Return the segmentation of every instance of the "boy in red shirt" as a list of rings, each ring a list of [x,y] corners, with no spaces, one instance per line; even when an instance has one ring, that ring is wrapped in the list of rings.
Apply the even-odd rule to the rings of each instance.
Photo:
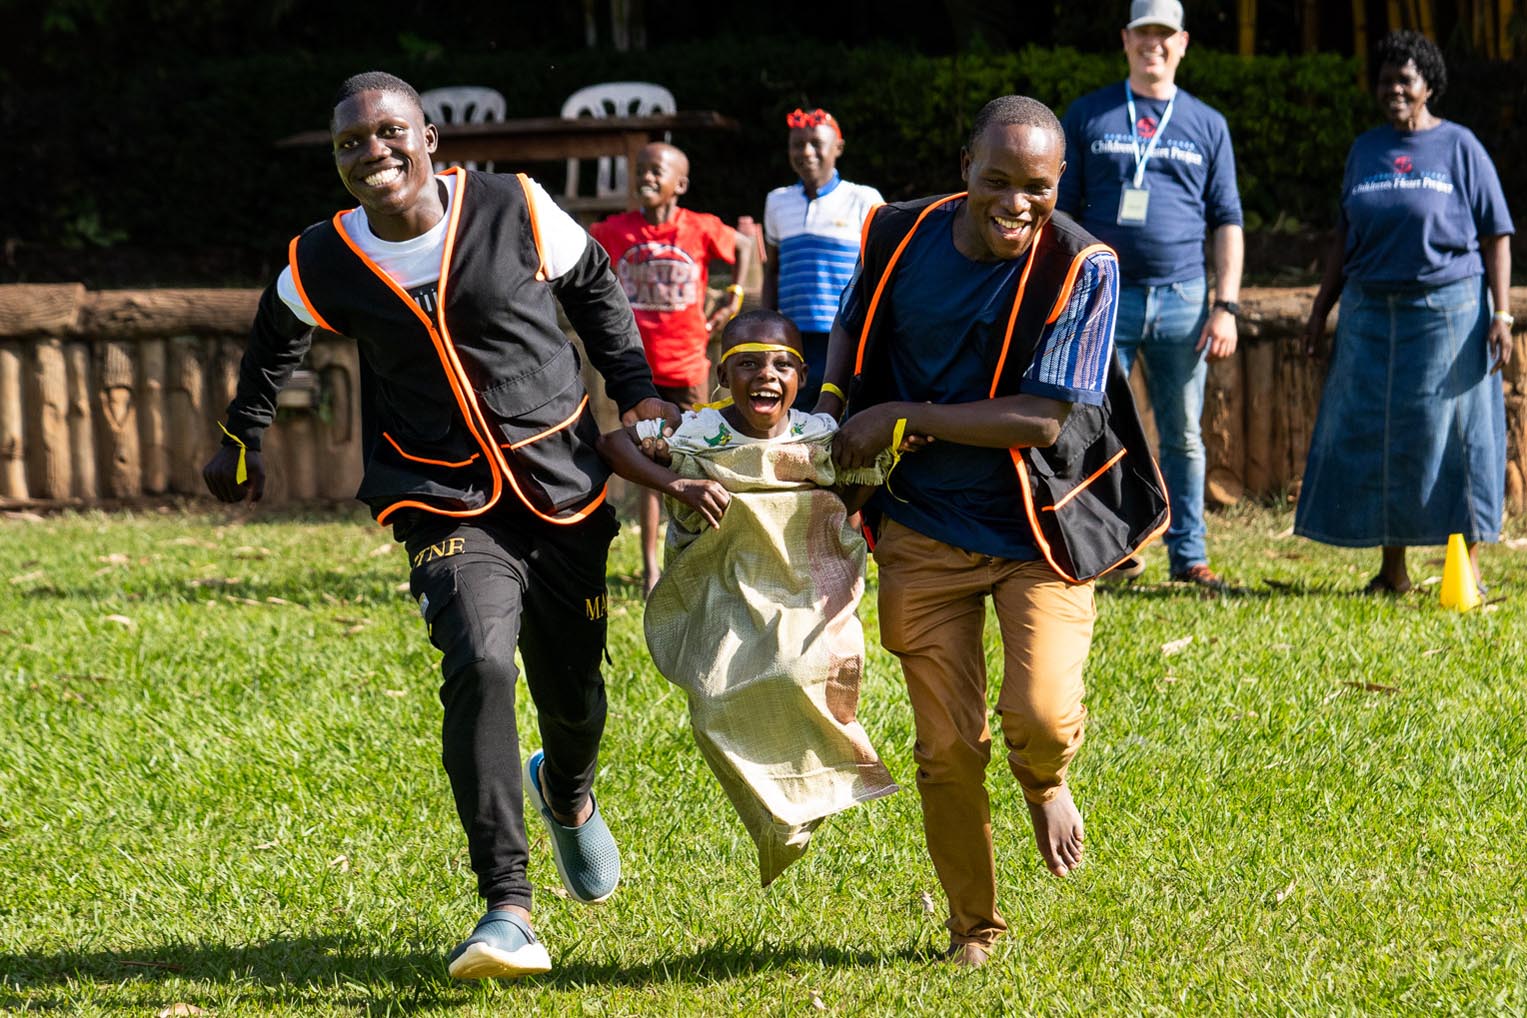
[[[688,190],[689,161],[682,151],[670,144],[652,143],[643,148],[632,171],[636,174],[641,209],[613,216],[591,226],[589,232],[609,253],[613,270],[632,306],[656,387],[661,396],[688,411],[708,399],[710,366],[705,353],[711,331],[734,316],[742,305],[743,289],[737,284],[728,287],[728,298],[707,319],[704,310],[709,265],[712,260],[734,265],[733,280],[743,279],[750,264],[751,243],[715,216],[679,208],[677,198]],[[643,544],[644,590],[649,593],[660,575],[657,546],[660,505],[656,492],[645,488],[640,495],[640,526]]]

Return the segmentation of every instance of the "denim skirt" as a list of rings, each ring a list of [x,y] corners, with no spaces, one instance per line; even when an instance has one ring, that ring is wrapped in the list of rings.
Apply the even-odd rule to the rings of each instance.
[[[1336,340],[1308,456],[1295,521],[1295,533],[1323,543],[1356,547],[1444,544],[1451,533],[1462,533],[1468,542],[1498,540],[1504,501],[1506,430],[1501,374],[1491,374],[1487,338],[1491,312],[1483,275],[1436,286],[1377,286],[1349,281],[1342,292]]]

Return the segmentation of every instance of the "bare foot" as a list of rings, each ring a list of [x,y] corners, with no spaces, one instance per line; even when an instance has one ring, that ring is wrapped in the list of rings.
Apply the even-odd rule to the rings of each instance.
[[[1045,804],[1028,803],[1039,851],[1050,872],[1058,877],[1064,877],[1081,862],[1083,853],[1083,819],[1073,800],[1069,788],[1062,786],[1054,797]]]

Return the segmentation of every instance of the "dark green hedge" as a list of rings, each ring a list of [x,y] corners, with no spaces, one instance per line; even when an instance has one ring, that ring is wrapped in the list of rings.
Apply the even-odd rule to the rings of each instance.
[[[727,40],[644,52],[505,53],[443,57],[420,54],[302,53],[232,60],[185,60],[135,72],[106,69],[88,82],[14,91],[0,109],[22,158],[3,161],[8,193],[21,198],[8,217],[8,236],[41,243],[130,244],[152,247],[234,245],[278,254],[292,232],[347,202],[325,150],[275,149],[275,138],[326,124],[333,88],[347,74],[374,67],[393,70],[422,88],[453,83],[489,84],[506,94],[511,116],[551,115],[577,87],[600,80],[649,79],[669,85],[682,107],[718,109],[743,123],[738,135],[700,133],[674,139],[691,154],[693,185],[687,204],[726,216],[761,215],[765,191],[791,179],[784,157],[783,113],[799,104],[823,105],[838,114],[849,142],[841,165],[848,178],[876,185],[891,199],[957,188],[958,152],[974,112],[992,95],[1023,91],[1062,110],[1072,98],[1123,76],[1123,56],[1058,49],[936,57],[890,48],[849,49],[791,39]],[[1346,150],[1355,134],[1377,121],[1373,101],[1355,86],[1353,62],[1334,56],[1240,58],[1194,49],[1181,67],[1181,84],[1225,113],[1234,134],[1243,200],[1253,224],[1293,219],[1322,225],[1329,220]],[[1470,102],[1468,75],[1460,75],[1449,109],[1499,111],[1501,91],[1521,90],[1520,70],[1508,68],[1471,83],[1498,97],[1489,104]],[[1518,148],[1523,140],[1509,115],[1494,128]],[[562,183],[560,166],[533,169],[554,192]],[[1491,147],[1490,125],[1473,124]],[[1509,162],[1492,147],[1504,173]]]

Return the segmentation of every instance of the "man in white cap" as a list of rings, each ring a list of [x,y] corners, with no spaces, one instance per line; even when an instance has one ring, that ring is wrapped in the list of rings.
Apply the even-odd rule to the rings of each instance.
[[[1126,373],[1137,355],[1142,357],[1160,441],[1161,468],[1170,494],[1171,524],[1165,535],[1172,578],[1219,592],[1226,584],[1208,567],[1203,506],[1205,459],[1199,428],[1207,369],[1205,361],[1229,357],[1236,349],[1243,250],[1242,217],[1229,130],[1223,115],[1175,85],[1175,73],[1190,42],[1179,0],[1134,0],[1121,38],[1129,67],[1128,79],[1075,100],[1064,115],[1067,171],[1061,179],[1058,208],[1117,251],[1123,277],[1115,338],[1117,354]],[[1209,305],[1204,244],[1206,229],[1212,229],[1216,299]]]

